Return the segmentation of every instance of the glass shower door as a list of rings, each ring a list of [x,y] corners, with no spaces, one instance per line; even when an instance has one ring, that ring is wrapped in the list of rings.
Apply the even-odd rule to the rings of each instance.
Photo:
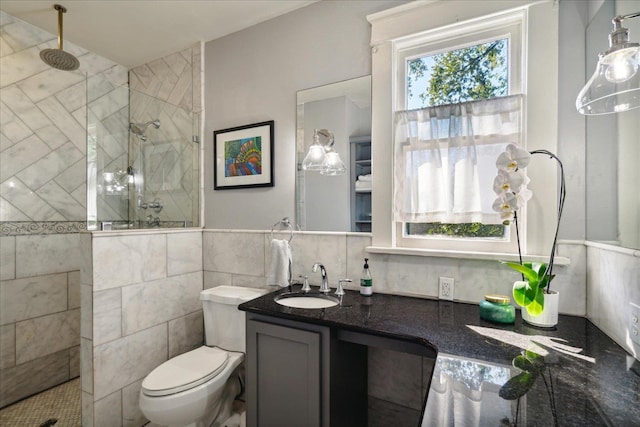
[[[114,229],[198,226],[199,210],[199,155],[197,115],[187,110],[122,86],[115,85],[99,77],[89,77],[87,81],[87,130],[88,152],[87,209],[89,229]]]

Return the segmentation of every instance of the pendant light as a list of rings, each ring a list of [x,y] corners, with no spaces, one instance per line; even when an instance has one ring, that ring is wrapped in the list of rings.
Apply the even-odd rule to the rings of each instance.
[[[576,108],[582,115],[597,115],[621,112],[640,107],[640,44],[629,41],[629,30],[621,26],[623,20],[640,16],[640,12],[622,16],[615,16],[612,21],[614,28],[609,35],[609,49],[599,55],[599,59],[594,74],[580,92],[576,100]]]

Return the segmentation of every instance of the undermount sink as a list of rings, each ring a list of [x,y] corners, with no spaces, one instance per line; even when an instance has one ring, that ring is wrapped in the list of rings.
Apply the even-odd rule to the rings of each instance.
[[[314,309],[329,308],[338,305],[340,301],[339,298],[333,296],[320,293],[305,292],[292,292],[288,293],[280,294],[274,297],[275,302],[281,305],[294,308]]]

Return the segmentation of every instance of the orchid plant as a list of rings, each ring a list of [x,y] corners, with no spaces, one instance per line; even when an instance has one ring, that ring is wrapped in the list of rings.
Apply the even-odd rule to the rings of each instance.
[[[529,152],[514,144],[509,144],[504,152],[499,155],[496,162],[498,174],[494,180],[493,187],[497,197],[493,205],[494,211],[499,212],[504,225],[509,225],[512,219],[515,223],[517,244],[520,263],[510,262],[502,262],[522,274],[522,281],[515,282],[513,289],[513,296],[516,303],[526,309],[530,315],[537,316],[541,314],[544,308],[544,293],[550,293],[549,285],[554,276],[552,275],[559,226],[566,195],[566,190],[563,166],[559,158],[547,150],[537,150]],[[559,164],[561,181],[559,194],[556,229],[548,263],[528,262],[523,262],[519,235],[517,211],[532,197],[531,191],[527,189],[529,180],[524,171],[528,165],[532,154],[545,154],[556,160]]]

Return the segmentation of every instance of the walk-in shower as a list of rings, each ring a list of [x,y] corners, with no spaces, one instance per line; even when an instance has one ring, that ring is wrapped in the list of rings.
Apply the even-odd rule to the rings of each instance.
[[[125,87],[114,84],[101,77],[94,76],[87,79],[87,216],[89,229],[118,229],[164,227],[186,227],[198,225],[199,209],[199,145],[192,141],[197,141],[197,117],[191,112],[172,104]]]

